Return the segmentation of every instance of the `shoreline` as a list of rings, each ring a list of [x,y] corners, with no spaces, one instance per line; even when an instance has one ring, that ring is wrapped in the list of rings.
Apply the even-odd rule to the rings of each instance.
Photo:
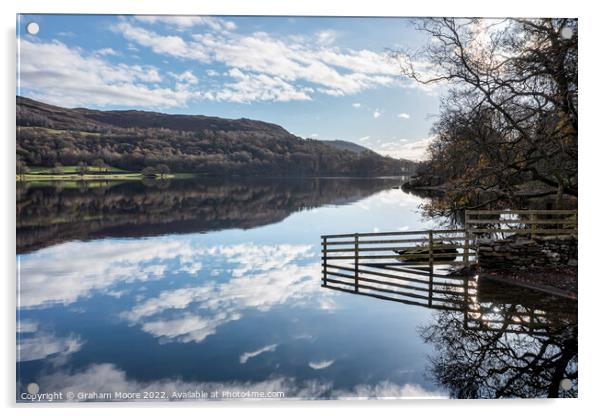
[[[106,174],[84,174],[84,175],[68,173],[59,175],[47,174],[28,174],[16,176],[16,182],[37,182],[84,181],[109,181],[142,180],[147,179],[154,180],[177,179],[210,178],[234,178],[247,177],[260,178],[283,179],[403,179],[405,175],[395,176],[352,176],[336,175],[314,176],[280,175],[210,175],[199,173],[175,173],[167,174],[162,177],[147,177],[138,172],[127,172],[129,173]]]
[[[20,176],[17,176],[16,181],[25,183],[30,182],[44,182],[79,181],[83,182],[88,181],[128,181],[149,179],[152,180],[179,179],[192,178],[198,176],[190,173],[179,173],[167,174],[162,177],[149,177],[145,176],[140,173],[123,173],[121,174],[86,174],[82,175],[76,174],[63,174],[59,175],[45,174],[28,174]]]

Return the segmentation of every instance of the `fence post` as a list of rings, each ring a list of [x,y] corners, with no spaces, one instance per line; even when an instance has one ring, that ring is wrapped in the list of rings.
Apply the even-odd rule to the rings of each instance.
[[[323,269],[323,273],[322,282],[325,287],[327,284],[327,258],[326,260],[327,252],[327,239],[324,235],[322,238],[322,251]]]
[[[429,269],[429,284],[428,301],[428,305],[429,307],[432,306],[433,290],[433,283],[434,275],[432,267],[430,268]]]
[[[534,238],[534,234],[536,233],[537,224],[534,223],[535,220],[536,222],[537,214],[533,213],[531,213],[530,216],[530,220],[532,221],[531,228],[531,240],[535,239]]]
[[[464,232],[465,236],[464,245],[464,257],[463,255],[464,266],[467,267],[469,262],[468,248],[469,244],[468,220],[468,214],[467,210],[464,211],[465,219],[465,228]]]
[[[355,235],[355,292],[359,292],[359,283],[358,279],[359,269],[359,237],[357,233]]]
[[[429,266],[432,272],[434,260],[433,254],[433,231],[431,230],[429,230]]]
[[[468,329],[468,322],[469,296],[468,291],[469,287],[468,282],[469,277],[464,277],[464,306],[463,310],[464,320],[464,324],[463,322],[464,329]]]

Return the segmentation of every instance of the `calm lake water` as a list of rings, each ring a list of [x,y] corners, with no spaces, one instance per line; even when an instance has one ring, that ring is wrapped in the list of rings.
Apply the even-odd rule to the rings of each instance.
[[[400,179],[240,179],[172,182],[165,184],[124,183],[106,187],[32,186],[17,189],[18,308],[17,313],[17,399],[25,401],[29,383],[37,383],[40,392],[74,393],[77,399],[119,398],[118,393],[147,392],[172,399],[195,398],[194,394],[232,398],[276,392],[287,398],[403,397],[504,397],[577,396],[576,305],[471,279],[470,302],[488,310],[488,319],[461,311],[437,310],[321,288],[320,234],[430,229],[438,222],[422,217],[419,205],[427,201],[399,190]]]

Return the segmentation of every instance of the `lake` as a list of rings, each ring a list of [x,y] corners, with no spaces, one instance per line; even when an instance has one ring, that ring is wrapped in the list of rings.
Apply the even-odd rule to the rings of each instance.
[[[206,180],[108,184],[41,184],[17,186],[17,256],[18,278],[17,338],[17,401],[28,401],[32,382],[43,392],[64,394],[59,400],[239,399],[253,397],[300,398],[413,397],[516,397],[577,396],[577,304],[471,278],[469,304],[479,306],[479,314],[463,310],[440,310],[322,288],[320,234],[439,229],[446,219],[424,217],[419,206],[428,201],[400,190],[401,179],[291,179],[215,178]]]

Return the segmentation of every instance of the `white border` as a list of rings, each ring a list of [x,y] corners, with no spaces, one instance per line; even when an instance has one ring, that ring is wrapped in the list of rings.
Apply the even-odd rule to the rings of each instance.
[[[135,409],[151,414],[162,414],[173,409],[197,414],[201,412],[244,412],[248,414],[298,414],[339,411],[353,415],[376,411],[384,413],[414,412],[464,416],[469,412],[505,415],[523,411],[562,415],[586,412],[597,404],[600,375],[599,352],[601,328],[598,309],[601,277],[595,262],[594,244],[600,245],[600,174],[596,168],[600,165],[602,135],[599,116],[600,100],[600,15],[592,2],[502,0],[498,2],[433,0],[418,2],[397,2],[381,0],[367,0],[361,3],[341,0],[305,0],[301,1],[267,0],[226,0],[199,2],[180,0],[96,0],[75,2],[67,0],[3,0],[1,6],[3,59],[0,68],[2,75],[1,124],[3,128],[2,143],[2,194],[1,214],[3,282],[2,301],[4,337],[0,345],[2,352],[2,368],[0,382],[1,403],[10,413],[29,413],[36,407],[49,414],[80,414],[83,405],[15,406],[15,233],[14,149],[15,125],[15,25],[17,13],[181,14],[268,15],[423,16],[464,16],[579,17],[580,81],[580,143],[579,156],[581,197],[579,212],[580,240],[579,389],[578,400],[441,401],[320,402],[266,402],[179,404],[122,404],[110,406],[115,414],[129,414]],[[106,414],[108,405],[93,404],[84,407],[92,414]]]

